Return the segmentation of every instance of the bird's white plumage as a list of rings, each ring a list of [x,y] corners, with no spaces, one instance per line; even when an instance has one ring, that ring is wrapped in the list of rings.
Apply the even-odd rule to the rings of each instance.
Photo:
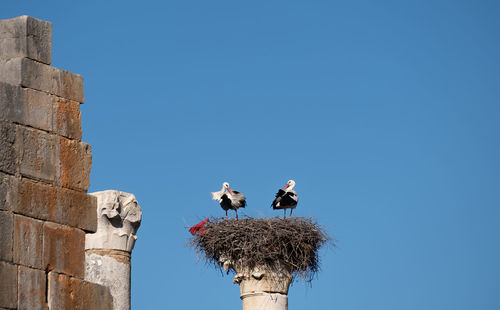
[[[229,183],[225,182],[224,182],[220,191],[216,192],[211,192],[212,198],[214,200],[218,201],[220,203],[222,201],[222,197],[225,193],[226,189],[229,188]]]
[[[220,203],[222,199],[221,200],[223,193],[224,195],[224,191],[219,191],[217,192],[211,192],[212,198],[214,200],[218,201]]]

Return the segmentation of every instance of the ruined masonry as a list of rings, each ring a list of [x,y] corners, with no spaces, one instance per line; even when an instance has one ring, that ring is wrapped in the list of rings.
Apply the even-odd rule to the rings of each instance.
[[[91,310],[130,309],[130,255],[136,238],[135,234],[140,224],[141,212],[134,195],[114,191],[103,200],[106,205],[97,205],[103,193],[87,194],[90,181],[90,171],[92,162],[90,145],[81,141],[82,135],[79,105],[84,102],[82,76],[50,66],[52,55],[52,23],[25,16],[5,20],[0,20],[0,279],[0,309],[87,309]]]

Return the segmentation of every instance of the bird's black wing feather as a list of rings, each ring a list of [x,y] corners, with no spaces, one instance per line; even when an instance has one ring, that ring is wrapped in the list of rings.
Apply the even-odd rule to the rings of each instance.
[[[278,189],[280,190],[276,193],[275,197],[277,198],[284,195],[285,193],[286,192],[282,189]]]
[[[283,189],[279,189],[275,196],[276,198],[273,200],[272,205],[271,205],[273,209],[277,209],[277,205],[281,200],[284,195],[285,195],[285,191]]]
[[[228,210],[232,209],[231,203],[232,203],[230,198],[225,194],[223,195],[222,195],[220,204],[223,210],[227,211]]]
[[[288,192],[282,197],[281,204],[283,206],[292,207],[292,208],[296,206],[297,205],[297,197],[294,193]],[[294,199],[295,197],[296,199]]]

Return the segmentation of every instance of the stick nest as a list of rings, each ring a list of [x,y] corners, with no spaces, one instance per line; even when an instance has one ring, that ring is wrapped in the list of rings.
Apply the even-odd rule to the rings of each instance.
[[[225,220],[214,218],[205,226],[205,234],[196,234],[190,241],[189,246],[193,247],[201,257],[205,259],[207,263],[214,265],[222,271],[224,261],[230,261],[233,268],[247,268],[251,269],[255,267],[266,268],[270,270],[279,270],[283,268],[309,282],[319,270],[319,261],[318,250],[330,239],[320,226],[310,218],[295,217],[287,219],[276,218],[258,219],[253,218]]]

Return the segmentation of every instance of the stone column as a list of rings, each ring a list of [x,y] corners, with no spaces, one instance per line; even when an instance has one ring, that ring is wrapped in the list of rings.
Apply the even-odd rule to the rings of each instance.
[[[85,248],[86,261],[85,278],[88,281],[100,284],[109,287],[111,294],[113,298],[114,310],[130,310],[130,295],[131,267],[130,263],[132,251],[137,238],[136,233],[140,225],[142,214],[141,209],[134,195],[114,190],[108,190],[90,194],[97,197],[97,212],[98,224],[96,233],[86,235]]]
[[[232,282],[240,284],[240,297],[242,301],[242,306],[243,310],[259,310],[263,309],[270,310],[288,310],[288,290],[293,278],[290,271],[283,268],[278,270],[270,270],[267,268],[254,268],[250,270],[244,266],[236,267],[226,260],[223,265],[226,270],[230,268],[235,270],[236,274]]]

